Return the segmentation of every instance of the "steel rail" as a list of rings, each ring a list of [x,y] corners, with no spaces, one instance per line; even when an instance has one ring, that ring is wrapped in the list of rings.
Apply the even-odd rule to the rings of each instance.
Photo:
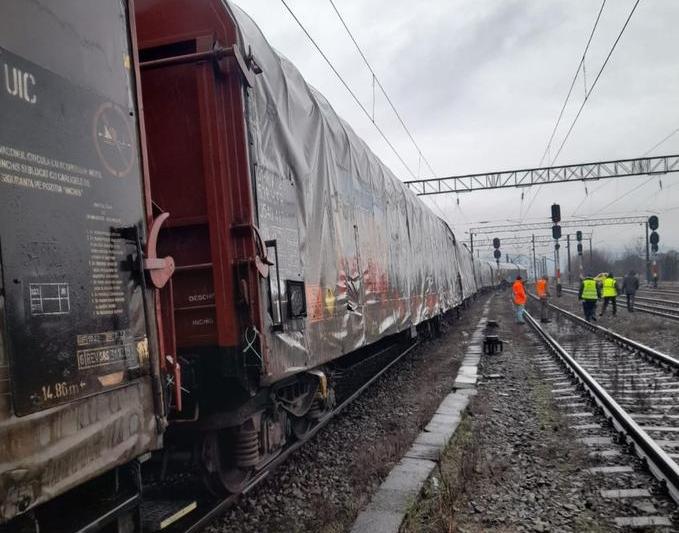
[[[620,345],[630,348],[634,352],[641,353],[656,361],[675,369],[679,370],[679,359],[672,357],[644,344],[624,336],[607,328],[588,322],[584,319],[569,311],[551,303],[548,305],[556,311],[565,316],[574,322]],[[537,299],[537,297],[531,294],[533,298]]]
[[[654,289],[638,289],[635,294],[635,302],[640,301],[661,304],[667,304],[671,306],[679,306],[679,300],[671,299],[671,300],[655,297],[655,294],[665,293],[659,289],[656,293]],[[568,284],[565,288],[578,291],[578,287],[572,284]],[[679,291],[675,292],[669,294],[679,296]],[[625,295],[621,292],[618,296],[620,298]]]
[[[679,466],[669,456],[634,420],[582,366],[548,333],[541,326],[527,311],[524,316],[529,325],[547,345],[552,353],[558,357],[568,370],[578,381],[593,400],[603,411],[607,417],[626,442],[630,439],[635,451],[646,463],[651,473],[665,485],[670,495],[675,502],[679,503]]]
[[[679,300],[669,300],[649,297],[649,296],[635,296],[635,302],[638,301],[653,303],[661,304],[662,305],[679,306]],[[621,293],[620,297],[624,296]]]
[[[301,439],[296,441],[268,463],[258,472],[240,493],[228,496],[222,500],[212,503],[206,502],[204,506],[208,507],[200,516],[196,516],[190,521],[191,514],[174,525],[167,528],[166,533],[197,533],[201,531],[211,522],[222,514],[238,500],[238,498],[248,493],[264,480],[296,451],[311,439],[336,416],[365,391],[371,385],[388,370],[416,347],[420,345],[419,340],[405,349],[342,402],[319,420],[317,424]],[[395,347],[392,345],[381,350],[382,353]],[[376,356],[381,353],[377,351]],[[199,511],[199,507],[194,513]]]
[[[642,302],[638,304],[635,300],[635,308],[639,306],[656,311],[664,312],[675,315],[679,318],[679,308],[676,307],[679,306],[679,302],[677,306],[655,305]]]
[[[679,296],[679,290],[661,289],[644,288],[640,288],[637,292],[642,292],[645,294],[657,294],[667,296],[667,295],[674,296]]]
[[[659,306],[652,306],[648,304],[635,302],[634,306],[634,310],[654,315],[673,320],[679,320],[679,310],[670,309]],[[577,295],[579,290],[563,287],[562,291],[567,294]],[[662,312],[668,309],[671,313]],[[670,314],[675,313],[677,314]]]

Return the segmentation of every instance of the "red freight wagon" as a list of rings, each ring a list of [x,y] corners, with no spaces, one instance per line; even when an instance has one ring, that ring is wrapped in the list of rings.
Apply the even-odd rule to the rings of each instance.
[[[214,493],[235,492],[293,441],[308,433],[329,410],[386,363],[420,331],[436,327],[439,317],[510,271],[505,265],[489,268],[459,245],[449,227],[402,185],[288,61],[278,56],[246,13],[224,0],[134,0],[101,3],[69,0],[54,3],[5,0],[0,5],[0,119],[0,529],[31,531],[140,531],[142,485],[150,528],[163,526],[196,508],[196,491],[166,507],[167,489],[155,482],[171,467],[192,481],[197,468]]]
[[[364,144],[318,92],[306,84],[296,68],[272,49],[252,20],[237,7],[221,0],[136,0],[136,12],[144,115],[154,216],[169,214],[159,235],[158,255],[174,257],[176,272],[161,297],[162,336],[169,364],[179,362],[182,392],[172,416],[169,437],[176,444],[202,442],[202,455],[210,483],[234,490],[295,434],[303,432],[334,403],[334,375],[344,356],[362,359],[387,341],[408,342],[415,330],[463,301],[461,277],[473,285],[473,272],[460,266],[458,245],[451,230],[405,187]]]

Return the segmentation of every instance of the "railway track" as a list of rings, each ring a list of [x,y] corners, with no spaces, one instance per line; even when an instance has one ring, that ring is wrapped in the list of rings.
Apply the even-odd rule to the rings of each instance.
[[[635,299],[634,310],[658,316],[672,320],[679,320],[679,301],[638,296]],[[563,287],[562,290],[564,293],[577,296],[579,291],[576,289]],[[624,300],[620,295],[618,298],[618,305],[624,305]]]
[[[191,503],[195,504],[192,511],[163,529],[164,533],[196,533],[202,530],[215,519],[226,512],[240,497],[246,494],[267,478],[285,461],[311,439],[336,416],[340,413],[388,370],[421,343],[417,342],[397,352],[395,356],[388,357],[388,361],[375,373],[345,397],[341,401],[335,408],[320,419],[317,424],[306,433],[303,438],[296,440],[278,455],[253,477],[240,493],[223,498],[215,498],[201,490]],[[187,492],[187,487],[173,488],[168,491],[178,494],[181,501],[187,501],[184,496]],[[371,357],[371,359],[378,359],[396,348],[392,345],[385,348]],[[169,505],[176,504],[171,495],[165,500]],[[154,513],[150,508],[145,512]],[[144,528],[150,531],[157,528]]]
[[[647,465],[652,474],[663,483],[674,502],[679,503],[679,377],[679,360],[602,327],[591,324],[570,312],[557,306],[549,306],[568,321],[558,320],[549,324],[541,324],[527,313],[527,321],[569,373],[576,386],[564,388],[563,401],[579,402],[584,394],[599,407],[618,433],[620,442],[628,444]]]
[[[644,295],[649,297],[656,298],[659,296],[662,298],[674,298],[675,300],[679,298],[679,290],[665,289],[640,288],[637,292]]]

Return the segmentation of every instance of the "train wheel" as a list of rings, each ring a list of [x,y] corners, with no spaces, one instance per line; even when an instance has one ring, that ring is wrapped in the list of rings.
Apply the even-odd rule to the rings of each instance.
[[[313,427],[314,423],[315,422],[305,415],[306,416],[298,417],[291,416],[291,426],[292,432],[295,438],[302,441],[306,437]]]
[[[238,494],[246,487],[253,474],[258,457],[258,435],[255,431],[253,436],[251,431],[242,436],[240,432],[234,436],[225,435],[221,432],[210,432],[204,437],[202,448],[203,480],[208,490],[215,496],[223,496],[227,494]]]
[[[222,497],[229,494],[238,494],[243,491],[252,477],[253,469],[243,469],[236,467],[220,472],[205,472],[203,479],[205,486],[211,494],[218,497]]]

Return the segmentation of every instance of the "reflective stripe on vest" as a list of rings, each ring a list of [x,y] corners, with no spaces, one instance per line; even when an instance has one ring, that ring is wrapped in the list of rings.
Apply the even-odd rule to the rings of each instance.
[[[581,296],[583,300],[598,300],[598,295],[597,291],[596,282],[594,279],[585,279],[582,281],[583,285],[583,291]]]
[[[616,281],[614,278],[605,278],[603,282],[603,297],[617,297],[617,292],[615,287]]]

